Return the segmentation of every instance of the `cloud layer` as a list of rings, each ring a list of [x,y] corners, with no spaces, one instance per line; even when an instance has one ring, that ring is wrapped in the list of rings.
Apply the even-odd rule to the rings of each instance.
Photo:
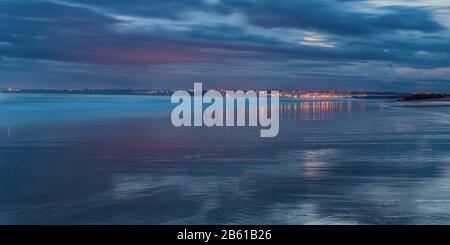
[[[439,2],[419,1],[293,0],[272,1],[268,0],[133,0],[129,1],[113,0],[2,0],[0,6],[0,87],[185,87],[200,79],[212,87],[239,87],[374,90],[440,90],[450,86],[450,79],[447,72],[450,67],[450,45],[447,19],[449,7]]]

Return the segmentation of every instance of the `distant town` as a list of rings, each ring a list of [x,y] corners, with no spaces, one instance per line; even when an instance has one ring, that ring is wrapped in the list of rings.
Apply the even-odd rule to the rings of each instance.
[[[299,99],[328,99],[351,98],[397,98],[407,100],[441,99],[450,97],[450,94],[442,93],[418,93],[412,92],[408,93],[404,92],[365,92],[357,91],[359,92],[349,91],[317,91],[295,90],[283,90],[279,92],[281,98]],[[6,93],[30,93],[53,94],[86,94],[109,95],[150,95],[169,96],[178,89],[25,89],[9,88],[1,92]],[[228,89],[215,89],[224,95]],[[253,90],[257,92],[260,90]]]

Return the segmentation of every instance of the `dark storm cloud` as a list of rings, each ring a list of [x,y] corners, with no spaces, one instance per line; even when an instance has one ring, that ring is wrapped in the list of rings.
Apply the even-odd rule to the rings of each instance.
[[[0,65],[0,71],[11,72],[11,67],[16,67],[14,72],[19,72],[22,63],[49,61],[69,63],[75,71],[90,65],[92,70],[105,71],[96,66],[115,66],[117,70],[130,71],[124,67],[169,65],[174,70],[181,70],[188,65],[197,64],[197,70],[206,73],[190,77],[182,74],[175,78],[177,72],[170,72],[160,75],[172,80],[203,78],[208,74],[210,79],[217,79],[218,75],[227,76],[228,72],[214,74],[210,68],[216,64],[221,66],[220,71],[228,71],[233,68],[252,64],[244,75],[248,80],[264,79],[261,74],[267,74],[266,78],[293,79],[289,74],[311,74],[329,80],[333,73],[343,79],[357,80],[355,74],[342,74],[342,63],[359,63],[367,70],[367,63],[416,68],[429,68],[450,67],[450,46],[448,42],[448,32],[442,23],[438,22],[433,13],[438,7],[411,7],[395,5],[374,7],[372,1],[340,0],[323,1],[319,0],[286,1],[252,0],[189,0],[177,1],[171,0],[133,1],[105,0],[52,0],[8,1],[0,1],[0,62],[8,59],[8,65]],[[266,69],[275,63],[284,64],[269,72],[262,73],[257,69]],[[45,73],[45,69],[61,69],[47,62],[48,67],[40,66],[40,74]],[[368,72],[361,70],[361,77],[366,77]],[[325,63],[328,68],[326,73],[322,70]]]
[[[179,20],[181,19],[186,12],[201,10],[199,11],[212,11],[222,13],[230,13],[230,9],[226,5],[218,4],[210,4],[204,0],[130,0],[126,1],[120,0],[99,0],[95,1],[89,0],[68,0],[64,2],[68,2],[74,4],[80,4],[84,6],[98,8],[110,13],[147,17],[155,17]]]
[[[236,1],[231,6],[245,13],[248,17],[251,23],[259,26],[272,28],[277,27],[285,27],[305,29],[347,35],[364,35],[372,33],[381,33],[394,30],[413,30],[425,32],[436,32],[444,29],[441,25],[432,19],[429,11],[425,9],[401,7],[386,7],[384,13],[361,13],[345,9],[332,1],[315,1],[311,0],[301,1],[277,1],[264,0],[248,2]]]
[[[189,30],[173,32],[124,33],[115,31],[112,26],[121,22],[120,21],[102,13],[95,12],[89,9],[47,2],[19,3],[8,2],[0,5],[2,23],[0,27],[4,31],[2,36],[4,41],[14,45],[2,47],[2,54],[9,57],[54,60],[58,61],[109,64],[136,65],[215,61],[224,61],[238,58],[259,59],[263,58],[264,54],[269,55],[271,59],[325,59],[338,60],[342,59],[355,60],[386,60],[393,61],[397,59],[393,54],[379,52],[379,49],[373,48],[368,45],[348,49],[330,50],[314,47],[298,47],[300,45],[284,44],[275,38],[264,37],[245,33],[242,28],[228,25],[202,26],[191,26]],[[398,49],[395,45],[401,47],[404,43],[392,43],[390,48]],[[46,10],[41,12],[35,9],[41,9]]]
[[[176,40],[168,40],[143,34],[123,34],[113,30],[113,26],[121,21],[85,8],[69,6],[55,3],[37,1],[31,2],[11,2],[0,2],[0,30],[1,28],[0,41],[12,44],[0,48],[1,56],[26,59],[38,59],[73,62],[109,64],[125,64],[129,65],[142,64],[152,64],[193,61],[204,59],[208,55],[190,49],[197,45],[190,45],[189,42],[182,43]]]
[[[413,30],[425,32],[433,32],[442,31],[444,27],[432,19],[429,9],[395,6],[385,7],[383,13],[362,13],[342,7],[338,2],[365,2],[354,0],[303,0],[299,1],[285,0],[276,1],[270,0],[222,0],[215,3],[202,0],[186,0],[182,1],[168,0],[154,0],[150,1],[140,0],[125,1],[113,0],[109,1],[105,0],[96,1],[82,0],[71,0],[71,2],[79,3],[91,6],[103,7],[117,14],[126,14],[179,19],[188,11],[202,11],[215,12],[219,14],[240,13],[244,14],[251,24],[271,28],[280,28],[284,27],[306,29],[346,35],[361,35],[396,30]]]

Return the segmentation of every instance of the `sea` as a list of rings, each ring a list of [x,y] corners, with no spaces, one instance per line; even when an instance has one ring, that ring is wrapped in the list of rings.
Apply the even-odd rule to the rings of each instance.
[[[450,105],[421,102],[405,103],[387,99],[282,100],[280,107],[280,129],[277,137],[261,139],[259,127],[174,127],[170,120],[171,111],[177,105],[170,103],[170,96],[42,94],[20,94],[0,93],[0,224],[450,224]]]

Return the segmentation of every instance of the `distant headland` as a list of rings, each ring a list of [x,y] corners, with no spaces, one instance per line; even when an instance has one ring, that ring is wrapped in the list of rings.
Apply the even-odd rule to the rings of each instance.
[[[450,93],[413,93],[391,92],[354,92],[332,91],[314,91],[292,90],[284,90],[279,93],[282,98],[299,99],[326,99],[349,98],[384,98],[397,99],[400,101],[412,101],[435,100],[450,100]],[[41,94],[69,94],[114,95],[149,95],[170,96],[178,89],[16,89],[10,88],[2,91],[4,93],[18,93]],[[217,90],[221,93],[224,89]]]
[[[98,95],[149,95],[170,96],[178,89],[22,89],[10,88],[2,91],[4,93],[36,94],[75,94]],[[379,98],[402,99],[412,95],[411,93],[393,92],[366,92],[338,91],[331,90],[323,91],[288,90],[280,90],[280,97],[290,99],[329,99],[352,98]],[[227,89],[215,89],[222,93]],[[260,90],[254,89],[252,90],[258,91]]]
[[[175,91],[171,89],[17,89],[9,88],[1,92],[6,93],[17,93],[40,94],[81,94],[102,95],[170,95]]]
[[[449,100],[450,102],[450,94],[444,93],[416,93],[418,94],[413,94],[402,99],[402,101],[412,101],[431,100]]]

